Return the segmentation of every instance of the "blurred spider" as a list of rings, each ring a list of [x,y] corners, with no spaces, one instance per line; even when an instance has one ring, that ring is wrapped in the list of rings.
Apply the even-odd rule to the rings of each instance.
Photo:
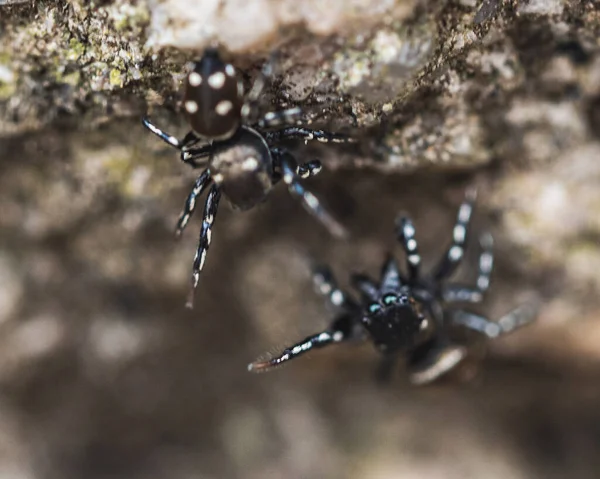
[[[328,297],[329,301],[339,313],[326,330],[308,337],[296,344],[286,348],[277,356],[267,360],[257,360],[248,366],[249,371],[265,371],[297,357],[310,350],[345,341],[370,339],[383,356],[378,373],[379,380],[388,380],[397,357],[402,353],[406,355],[410,379],[413,384],[430,383],[455,367],[466,357],[467,348],[450,340],[449,327],[462,326],[493,339],[534,321],[536,309],[529,305],[523,305],[511,311],[496,322],[471,312],[447,309],[446,305],[458,302],[479,303],[488,289],[493,265],[492,236],[485,233],[480,239],[482,250],[479,259],[478,278],[475,287],[456,284],[445,284],[445,280],[453,274],[463,258],[476,190],[469,190],[459,210],[451,245],[433,272],[425,276],[420,274],[420,257],[413,224],[407,216],[399,216],[397,223],[397,234],[407,256],[407,276],[402,274],[395,259],[391,257],[384,263],[379,284],[364,275],[353,275],[350,281],[360,294],[361,302],[357,302],[340,289],[328,267],[316,270],[314,280],[317,291]]]
[[[217,50],[208,49],[187,75],[183,103],[191,131],[181,140],[161,130],[145,118],[143,125],[168,144],[181,151],[180,159],[189,166],[202,169],[187,199],[176,228],[176,235],[182,234],[195,209],[197,198],[213,183],[206,200],[200,236],[192,270],[192,285],[187,303],[188,308],[193,306],[193,298],[211,241],[211,231],[222,193],[227,197],[234,209],[247,210],[264,200],[273,186],[282,178],[293,195],[299,198],[306,209],[311,213],[336,237],[345,237],[346,231],[320,204],[315,196],[304,189],[298,180],[314,176],[321,171],[321,162],[314,160],[301,164],[285,149],[273,147],[274,143],[289,139],[317,140],[323,142],[348,142],[353,140],[345,135],[300,127],[302,112],[300,107],[259,115],[257,101],[264,87],[266,72],[261,74],[245,98],[243,86],[233,66],[222,61]]]

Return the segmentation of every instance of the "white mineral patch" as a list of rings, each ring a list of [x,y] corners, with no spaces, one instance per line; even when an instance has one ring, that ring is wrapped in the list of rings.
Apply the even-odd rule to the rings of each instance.
[[[157,49],[168,46],[182,48],[201,49],[212,43],[217,43],[233,51],[243,51],[260,46],[261,43],[296,25],[303,25],[309,32],[320,35],[327,35],[355,30],[357,27],[364,28],[377,21],[406,18],[413,10],[414,0],[383,0],[376,2],[369,0],[304,0],[300,2],[293,0],[201,0],[193,2],[186,0],[150,0],[151,22],[147,46]]]
[[[528,2],[522,2],[518,8],[518,12],[522,14],[558,15],[562,13],[564,8],[564,0],[531,0]]]

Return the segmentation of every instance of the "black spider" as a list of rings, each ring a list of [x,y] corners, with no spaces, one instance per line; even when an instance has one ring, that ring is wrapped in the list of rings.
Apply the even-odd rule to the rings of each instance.
[[[461,310],[448,310],[445,305],[458,302],[479,303],[488,288],[493,265],[492,236],[485,233],[480,239],[482,250],[479,259],[479,275],[475,287],[453,284],[445,284],[445,280],[453,274],[463,257],[475,195],[474,190],[470,190],[459,210],[451,245],[433,272],[425,276],[420,275],[421,259],[415,237],[415,229],[409,217],[401,216],[397,222],[397,235],[403,246],[407,257],[407,277],[402,274],[395,259],[391,257],[384,263],[379,284],[363,275],[352,275],[351,282],[361,295],[361,303],[357,302],[339,288],[328,268],[320,268],[314,275],[316,290],[327,297],[339,314],[325,331],[308,337],[268,360],[258,360],[248,366],[249,371],[263,371],[295,358],[310,350],[349,340],[370,338],[383,356],[379,376],[383,381],[389,377],[394,363],[400,353],[406,354],[411,382],[418,384],[429,383],[453,368],[466,357],[467,348],[450,340],[450,328],[458,325],[483,334],[490,338],[495,338],[533,321],[536,309],[529,305],[523,305],[508,313],[497,322],[493,322],[480,315]]]
[[[187,306],[192,307],[193,297],[211,240],[211,231],[222,193],[228,198],[234,209],[246,210],[264,200],[273,186],[282,178],[292,194],[300,198],[306,209],[314,215],[337,237],[345,237],[346,231],[320,204],[317,198],[300,184],[299,179],[314,176],[321,171],[321,162],[314,160],[298,165],[294,157],[285,149],[272,147],[274,143],[289,139],[317,140],[323,142],[344,142],[353,141],[345,135],[296,126],[303,115],[299,108],[267,113],[260,118],[257,111],[257,100],[264,86],[265,74],[260,76],[244,100],[243,84],[232,65],[224,63],[215,49],[208,49],[187,76],[183,104],[191,130],[181,141],[162,131],[145,118],[143,122],[146,128],[170,145],[181,151],[181,160],[192,167],[203,169],[187,199],[177,225],[176,234],[181,234],[194,211],[197,199],[208,186],[213,183],[206,200],[199,242],[193,265],[192,284]]]

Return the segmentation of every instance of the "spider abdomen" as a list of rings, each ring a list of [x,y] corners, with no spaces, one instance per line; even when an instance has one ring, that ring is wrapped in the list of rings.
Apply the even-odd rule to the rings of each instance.
[[[253,129],[246,127],[240,127],[233,137],[215,147],[210,165],[211,176],[216,183],[221,185],[223,191],[234,209],[247,210],[264,200],[272,187],[273,162],[269,148],[261,136]]]
[[[187,75],[183,106],[192,130],[201,137],[215,139],[225,139],[234,134],[240,123],[243,100],[241,84],[232,65],[223,63],[216,51],[207,50],[200,61],[195,63],[193,70]]]

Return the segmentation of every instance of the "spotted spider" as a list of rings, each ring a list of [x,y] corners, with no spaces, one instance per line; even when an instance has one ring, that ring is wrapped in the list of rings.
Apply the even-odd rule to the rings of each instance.
[[[264,371],[295,358],[313,349],[345,341],[370,339],[383,356],[378,373],[379,380],[387,380],[400,353],[406,354],[410,380],[415,384],[430,383],[459,364],[466,357],[467,348],[450,340],[450,328],[460,326],[481,333],[489,338],[494,338],[534,321],[535,311],[531,305],[523,305],[511,311],[495,323],[482,316],[462,310],[448,310],[445,305],[458,302],[479,303],[488,288],[493,265],[492,238],[490,234],[483,234],[480,239],[482,250],[479,259],[479,270],[476,286],[472,287],[456,284],[445,284],[445,280],[452,275],[462,260],[475,197],[475,190],[469,190],[459,210],[451,245],[433,272],[425,276],[420,274],[420,257],[413,224],[407,216],[399,216],[397,223],[397,236],[403,246],[407,259],[407,276],[401,274],[396,260],[392,256],[384,263],[379,284],[360,273],[351,277],[351,284],[360,292],[361,302],[357,302],[339,288],[329,268],[319,268],[314,275],[316,291],[326,296],[331,304],[339,313],[326,330],[308,337],[294,345],[286,348],[278,355],[267,360],[257,360],[248,366],[249,371]]]
[[[345,135],[300,127],[302,112],[299,107],[276,112],[270,112],[259,117],[257,103],[264,86],[266,74],[262,72],[247,96],[233,66],[222,61],[217,50],[207,49],[201,59],[194,64],[186,79],[183,106],[192,130],[181,140],[159,129],[145,117],[143,121],[144,126],[168,144],[181,151],[180,159],[190,167],[204,169],[196,180],[177,223],[176,234],[181,235],[195,210],[197,198],[213,183],[206,200],[200,236],[192,270],[192,284],[186,305],[191,308],[195,292],[211,240],[212,229],[222,193],[226,196],[234,209],[247,210],[264,200],[273,186],[282,178],[292,194],[300,199],[304,207],[311,213],[336,237],[345,237],[346,231],[320,204],[317,198],[300,184],[299,180],[313,176],[320,172],[321,164],[317,159],[299,165],[287,150],[272,146],[280,141],[290,139],[317,140],[323,142],[347,142],[353,140]]]

